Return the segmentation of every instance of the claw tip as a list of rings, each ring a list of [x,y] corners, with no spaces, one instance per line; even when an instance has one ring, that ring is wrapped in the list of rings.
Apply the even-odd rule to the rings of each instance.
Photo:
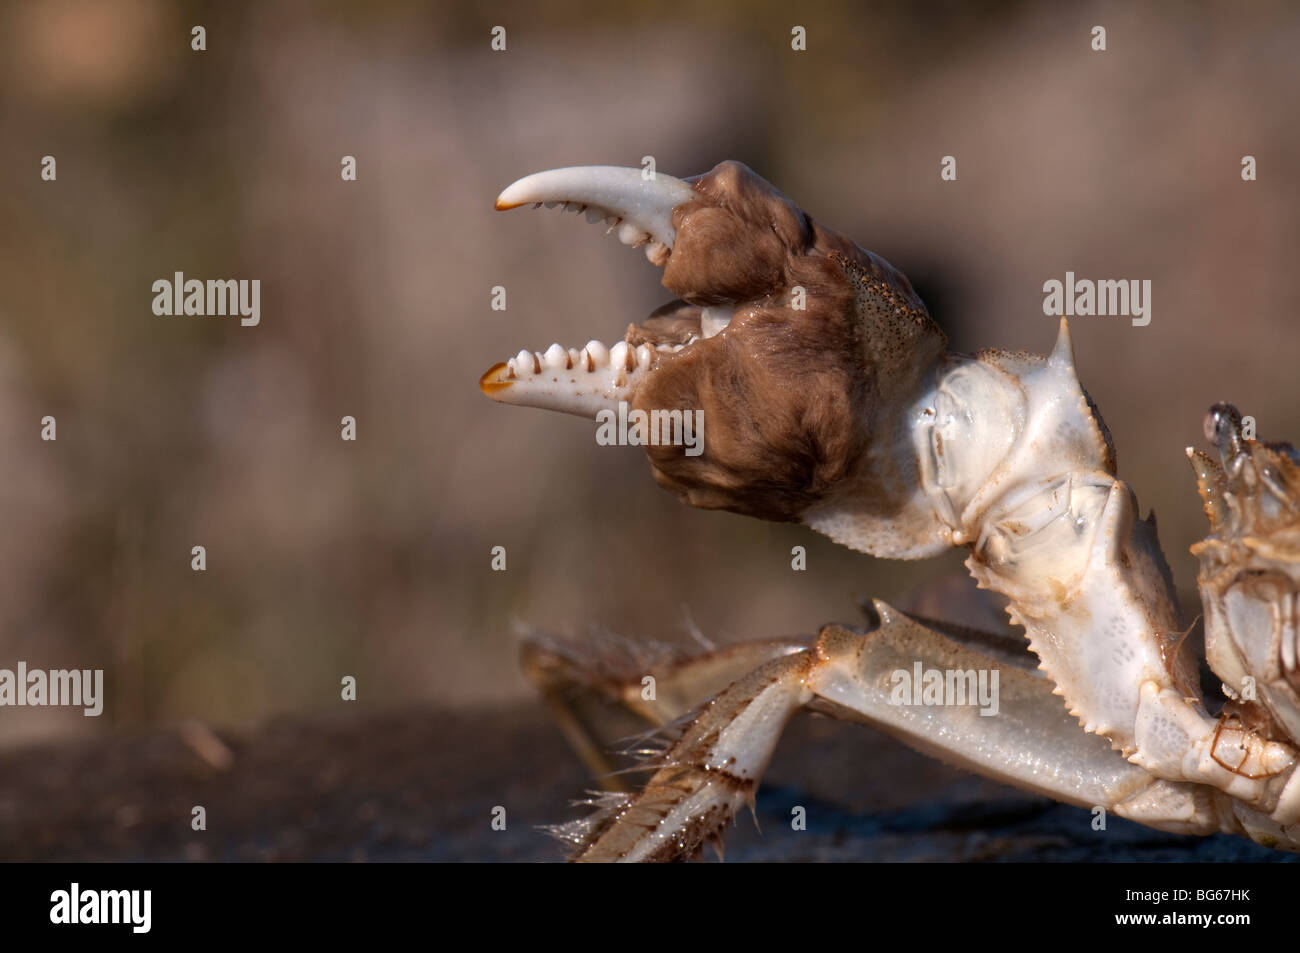
[[[507,367],[506,363],[500,362],[491,367],[481,377],[479,383],[480,388],[484,394],[490,397],[511,386],[511,381],[504,378],[504,373]]]

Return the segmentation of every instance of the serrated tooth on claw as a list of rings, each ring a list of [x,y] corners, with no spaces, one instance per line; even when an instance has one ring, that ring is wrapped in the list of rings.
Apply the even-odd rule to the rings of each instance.
[[[630,222],[626,222],[618,228],[617,233],[618,240],[625,245],[634,246],[649,240],[650,235],[642,229]]]
[[[557,343],[550,346],[544,354],[542,360],[543,366],[549,369],[565,369],[568,363],[568,351]]]
[[[694,189],[682,180],[660,173],[651,178],[644,177],[641,169],[606,166],[584,166],[544,171],[522,178],[506,188],[496,200],[496,209],[504,210],[538,202],[563,202],[570,206],[591,207],[600,210],[600,217],[615,217],[625,220],[619,227],[619,239],[627,244],[652,239],[663,247],[655,255],[662,258],[676,240],[671,214],[675,207],[696,197]],[[645,236],[628,241],[623,236]]]
[[[619,341],[610,350],[610,366],[616,370],[620,368],[630,371],[635,368],[635,357],[632,348],[624,341]]]

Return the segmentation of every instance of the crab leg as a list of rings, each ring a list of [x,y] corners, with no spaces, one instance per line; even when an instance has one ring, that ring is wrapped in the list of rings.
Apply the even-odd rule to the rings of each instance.
[[[1227,796],[1197,785],[1160,780],[1120,757],[1103,739],[1081,732],[1060,705],[1047,679],[959,644],[877,601],[881,624],[877,630],[862,634],[831,625],[822,631],[813,647],[774,658],[732,684],[708,705],[661,760],[653,777],[638,796],[610,800],[604,809],[568,831],[580,848],[577,861],[671,860],[692,855],[751,800],[786,722],[804,708],[878,727],[916,749],[978,774],[1082,807],[1102,806],[1117,815],[1177,833],[1243,832]],[[926,670],[998,673],[997,712],[985,718],[974,706],[899,704],[895,672],[912,672],[917,664]],[[1280,832],[1293,842],[1299,831]]]
[[[606,637],[606,642],[560,640],[541,633],[531,633],[521,648],[521,665],[526,676],[545,694],[581,692],[598,695],[623,707],[655,726],[672,722],[769,660],[810,648],[815,640],[804,636],[739,642],[687,655],[665,648],[658,650]],[[646,676],[653,678],[654,692],[647,692]]]
[[[573,859],[584,862],[635,862],[672,860],[693,855],[708,840],[715,837],[743,805],[750,803],[787,720],[813,697],[804,682],[815,660],[811,652],[806,650],[777,658],[750,672],[713,699],[664,757],[662,764],[637,796],[611,802],[606,809],[581,822],[583,830],[579,843],[585,846]]]
[[[1195,785],[1159,780],[1115,754],[1103,739],[1079,731],[1055,697],[1050,681],[1027,669],[999,663],[980,652],[945,637],[878,600],[874,603],[883,623],[877,632],[863,636],[833,627],[824,630],[816,648],[822,662],[808,683],[820,698],[840,708],[842,715],[880,727],[915,749],[980,775],[1081,807],[1101,806],[1120,816],[1177,833],[1209,833],[1222,829],[1238,831],[1224,798],[1215,799]],[[925,670],[944,672],[997,672],[996,713],[970,706],[897,704],[892,673],[911,670],[919,662]]]
[[[579,641],[560,640],[540,632],[532,632],[521,645],[521,667],[547,703],[567,740],[606,790],[626,790],[622,775],[616,773],[597,730],[586,716],[587,703],[594,698],[618,705],[655,726],[666,726],[771,659],[808,649],[813,640],[804,637],[735,643],[687,657],[666,648],[661,650],[607,636]]]

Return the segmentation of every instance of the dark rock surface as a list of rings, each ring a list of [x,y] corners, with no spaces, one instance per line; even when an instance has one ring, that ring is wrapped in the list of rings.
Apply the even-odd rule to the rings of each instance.
[[[0,754],[0,860],[439,861],[558,861],[564,847],[534,828],[578,816],[568,802],[583,795],[589,779],[539,705],[476,712],[421,709],[368,714],[283,717],[248,733],[186,728],[28,747]],[[804,716],[795,720],[783,740],[756,805],[761,835],[744,815],[726,837],[727,861],[1282,861],[1296,858],[1231,837],[1195,838],[1164,834],[1111,817],[1106,832],[1092,831],[1090,814],[973,778],[932,761],[864,728]],[[791,809],[798,804],[807,810],[807,831],[791,831]],[[207,808],[207,831],[189,829],[193,805]],[[489,820],[494,806],[506,807],[507,830],[492,831]]]

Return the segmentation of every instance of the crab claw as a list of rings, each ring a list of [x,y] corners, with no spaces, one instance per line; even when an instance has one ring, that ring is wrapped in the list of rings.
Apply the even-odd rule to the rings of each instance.
[[[629,401],[636,385],[655,365],[659,354],[647,345],[633,346],[622,340],[609,348],[595,339],[580,350],[554,344],[544,352],[520,351],[518,355],[489,369],[480,379],[480,388],[487,396],[504,403],[533,407],[595,418],[601,410],[615,408],[620,400]]]
[[[629,245],[650,243],[645,252],[652,263],[662,266],[676,238],[671,216],[675,207],[696,197],[691,185],[679,179],[637,169],[607,166],[585,166],[543,171],[517,180],[499,195],[495,204],[496,210],[507,210],[530,204],[563,204],[564,208],[586,213],[589,221],[605,220],[618,230],[619,241]]]
[[[887,262],[821,225],[743,164],[729,161],[687,181],[660,174],[650,179],[639,169],[581,167],[538,173],[512,184],[497,199],[498,210],[531,203],[561,205],[613,223],[625,243],[651,242],[647,257],[663,269],[662,284],[677,297],[607,347],[593,341],[580,350],[555,344],[543,352],[525,350],[491,368],[479,382],[484,393],[498,401],[595,417],[624,403],[650,421],[695,414],[709,434],[698,454],[689,454],[674,441],[642,440],[657,481],[688,504],[779,520],[802,520],[848,545],[916,557],[947,545],[918,484],[908,410],[925,392],[946,355],[946,340],[905,277]]]
[[[633,246],[646,245],[647,258],[656,265],[665,265],[677,235],[672,221],[675,207],[699,197],[688,182],[662,174],[647,175],[640,169],[600,166],[562,168],[536,173],[515,181],[496,198],[495,209],[507,210],[531,204],[585,212],[588,222],[606,221],[622,243]],[[520,351],[516,356],[489,369],[479,381],[482,392],[500,402],[563,412],[593,418],[603,409],[614,409],[620,401],[630,401],[636,384],[656,365],[660,349],[645,342],[623,341],[607,346],[593,339],[581,350],[554,344],[544,352]]]

